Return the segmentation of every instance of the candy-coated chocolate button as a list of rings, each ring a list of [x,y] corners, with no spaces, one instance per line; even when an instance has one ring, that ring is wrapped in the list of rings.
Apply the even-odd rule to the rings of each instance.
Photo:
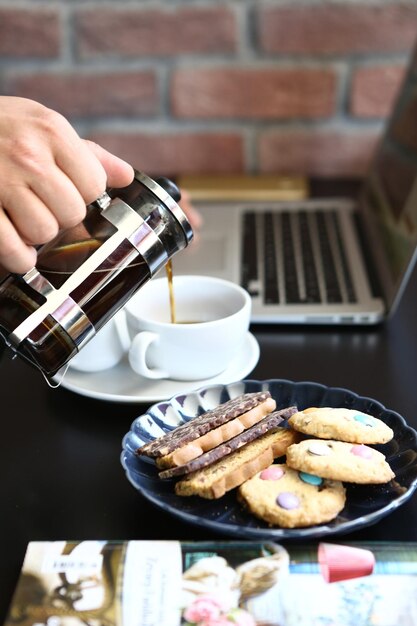
[[[363,444],[359,444],[354,446],[350,449],[351,453],[362,458],[367,459],[371,459],[373,455],[372,449],[367,446]]]
[[[370,416],[364,414],[358,413],[359,414],[355,414],[353,419],[356,421],[361,423],[365,425],[365,426],[374,427],[375,423],[374,419]]]
[[[298,508],[300,506],[300,502],[298,498],[294,493],[288,492],[283,492],[277,496],[276,501],[278,505],[282,508],[289,510]]]
[[[326,456],[331,454],[331,450],[328,445],[318,442],[311,442],[308,447],[308,451],[312,454],[319,456]]]
[[[313,485],[317,486],[321,484],[324,480],[320,477],[315,475],[300,471],[299,474],[300,479],[304,482]]]
[[[271,465],[271,466],[264,470],[260,473],[260,479],[265,480],[279,480],[284,474],[284,470],[280,467],[276,465]]]

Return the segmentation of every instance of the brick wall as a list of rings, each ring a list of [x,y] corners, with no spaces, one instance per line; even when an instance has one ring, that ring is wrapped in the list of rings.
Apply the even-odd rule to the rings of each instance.
[[[83,136],[93,138],[150,174],[264,172],[301,173],[313,175],[355,176],[364,174],[400,83],[409,54],[417,35],[417,0],[149,0],[0,0],[0,92],[36,99],[66,115]]]

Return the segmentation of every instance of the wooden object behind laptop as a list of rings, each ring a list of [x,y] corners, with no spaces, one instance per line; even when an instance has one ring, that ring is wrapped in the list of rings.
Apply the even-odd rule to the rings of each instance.
[[[178,178],[177,182],[180,188],[188,191],[193,202],[229,201],[270,201],[279,200],[286,201],[306,199],[309,195],[309,186],[306,178],[295,176],[266,175],[185,175]]]

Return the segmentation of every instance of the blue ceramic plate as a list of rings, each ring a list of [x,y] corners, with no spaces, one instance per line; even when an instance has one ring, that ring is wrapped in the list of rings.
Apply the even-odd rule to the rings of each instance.
[[[417,487],[417,434],[399,414],[387,409],[375,400],[360,396],[346,389],[330,388],[311,382],[295,382],[275,379],[264,381],[246,380],[227,385],[212,385],[186,394],[174,396],[171,400],[156,404],[133,422],[131,429],[124,437],[121,461],[129,480],[141,495],[158,507],[187,523],[194,524],[218,533],[248,539],[265,538],[281,540],[295,538],[314,538],[351,532],[378,521],[408,500]],[[296,404],[300,410],[312,406],[346,407],[365,412],[381,419],[391,427],[395,434],[393,440],[386,444],[375,447],[385,454],[396,475],[395,480],[383,485],[347,485],[347,500],[344,510],[330,523],[299,529],[272,528],[245,511],[237,501],[235,490],[216,500],[207,500],[196,497],[177,497],[174,492],[174,481],[159,479],[153,462],[135,456],[135,450],[143,444],[218,405],[241,394],[268,389],[277,403],[277,409]]]

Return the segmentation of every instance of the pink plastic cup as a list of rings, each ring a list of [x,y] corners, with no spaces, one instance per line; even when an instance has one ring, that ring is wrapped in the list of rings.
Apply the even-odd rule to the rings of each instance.
[[[355,578],[367,576],[373,573],[375,562],[375,558],[373,554],[370,550],[356,547],[326,543],[320,543],[318,547],[318,561],[322,575],[328,583],[344,581]]]

